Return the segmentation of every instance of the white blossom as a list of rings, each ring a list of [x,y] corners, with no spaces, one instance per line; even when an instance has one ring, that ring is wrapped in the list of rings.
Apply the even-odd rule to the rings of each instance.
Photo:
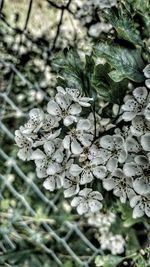
[[[64,95],[64,96],[69,95],[74,102],[79,104],[81,106],[85,107],[89,107],[92,105],[89,102],[93,100],[93,98],[91,98],[83,96],[82,95],[78,89],[71,88],[67,88],[65,89],[59,86],[58,88],[57,86],[57,91]]]
[[[141,116],[137,115],[139,116],[135,116],[137,117],[133,118],[132,123],[132,125],[130,129],[131,129],[131,133],[135,136],[141,136],[147,132],[148,131],[150,131],[150,122],[146,120],[146,119]]]
[[[122,254],[124,251],[125,241],[123,237],[121,237],[123,236],[118,234],[116,235],[111,236],[109,240],[110,244],[109,248],[112,254],[113,255]]]
[[[105,232],[109,232],[109,229],[111,226],[116,220],[116,215],[114,213],[110,212],[105,213],[103,212],[99,212],[97,213],[87,214],[88,222],[88,224],[97,228],[98,228],[99,232],[103,233]]]
[[[102,178],[106,177],[107,171],[106,167],[102,165],[102,160],[94,162],[94,158],[93,161],[88,161],[84,162],[83,166],[80,166],[76,164],[72,164],[70,168],[70,173],[75,176],[78,175],[80,176],[80,183],[81,185],[89,183],[93,180],[94,180],[94,176],[95,177],[99,179],[104,179]]]
[[[53,131],[51,130],[55,128],[56,128],[60,125],[59,124],[57,120],[57,117],[49,114],[45,114],[42,126],[42,129],[47,132]]]
[[[115,195],[121,199],[119,200],[123,203],[125,203],[127,199],[131,199],[135,194],[132,183],[132,178],[128,177],[127,178],[121,169],[116,169],[108,178],[103,180],[103,187],[107,190],[113,190],[114,195]]]
[[[28,122],[23,126],[20,127],[21,132],[24,134],[29,135],[33,133],[37,133],[42,126],[44,118],[44,112],[41,110],[37,108],[32,109],[29,113],[29,118],[30,118]]]
[[[32,154],[32,155],[31,159],[35,161],[37,174],[38,177],[41,178],[47,177],[49,175],[55,175],[56,173],[60,173],[62,169],[61,164],[63,160],[64,156],[62,148],[57,148],[55,143],[51,141],[47,141],[49,142],[45,142],[43,147],[44,149],[44,153],[42,150],[38,149],[35,150]]]
[[[47,177],[43,183],[44,188],[50,191],[55,191],[53,190],[58,189],[62,187],[61,176],[59,174],[55,174],[55,176],[49,176],[48,179]]]
[[[145,213],[149,218],[150,216],[150,195],[137,195],[133,197],[130,201],[130,205],[133,209],[133,218],[137,218],[142,217]]]
[[[134,178],[133,185],[134,190],[139,194],[141,194],[141,195],[150,193],[150,166],[149,161],[147,157],[143,155],[139,155],[135,157],[135,162],[126,163],[123,168],[124,170],[125,175],[128,177],[132,177]]]
[[[112,135],[114,136],[109,135],[105,135],[100,139],[100,143],[101,149],[100,148],[101,157],[105,160],[103,161],[107,162],[106,166],[109,171],[113,171],[116,167],[117,169],[118,162],[121,163],[125,162],[125,161],[127,157],[127,152],[125,147],[125,143],[123,137],[120,135]]]
[[[133,92],[133,98],[128,99],[124,105],[122,105],[122,109],[124,112],[122,115],[123,120],[128,121],[130,121],[138,115],[142,115],[145,116],[146,119],[150,120],[150,115],[149,108],[150,110],[149,101],[149,97],[147,89],[144,87],[137,87]]]
[[[57,116],[55,117],[59,120],[57,121],[63,120],[64,125],[67,126],[71,125],[73,122],[77,121],[77,116],[81,113],[82,109],[80,104],[76,103],[72,103],[72,99],[71,99],[69,94],[56,93],[55,100],[50,100],[48,103],[47,108],[47,112],[53,116]]]
[[[104,250],[108,250],[110,251],[112,255],[122,254],[124,252],[125,242],[125,241],[122,235],[119,234],[115,235],[113,233],[109,232],[105,232],[101,234],[99,234],[98,233],[97,238],[101,246],[101,249]]]
[[[92,191],[92,189],[90,188],[85,188],[79,192],[78,196],[74,197],[72,201],[71,200],[71,204],[73,207],[77,207],[77,210],[80,215],[81,215],[88,212],[96,212],[102,208],[102,203],[100,202],[103,198],[100,192],[96,191]]]
[[[63,140],[63,145],[65,149],[70,150],[73,154],[78,155],[83,152],[83,147],[89,147],[91,144],[93,139],[93,135],[91,129],[91,124],[90,120],[86,119],[80,119],[77,124],[76,128],[71,129],[71,131],[67,134]]]
[[[21,160],[25,161],[25,160],[29,161],[31,158],[31,157],[33,150],[32,151],[33,142],[31,138],[23,134],[20,130],[16,130],[15,133],[15,141],[19,148],[20,148],[18,152],[18,156]]]
[[[72,175],[68,172],[65,175],[65,176],[63,180],[63,188],[65,189],[64,191],[64,195],[66,198],[71,197],[74,195],[76,195],[79,191],[80,190],[79,183],[79,178],[77,175],[76,177]]]

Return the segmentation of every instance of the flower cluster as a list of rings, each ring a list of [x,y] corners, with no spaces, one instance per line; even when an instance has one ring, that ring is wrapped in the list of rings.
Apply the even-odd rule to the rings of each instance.
[[[122,107],[123,112],[122,117],[124,121],[129,122],[130,125],[129,138],[134,141],[134,147],[132,142],[133,148],[126,160],[126,161],[123,167],[123,174],[130,180],[130,184],[135,193],[136,194],[131,193],[131,189],[129,193],[133,196],[129,196],[130,204],[133,209],[133,218],[144,216],[144,212],[150,218],[150,96],[149,87],[150,69],[150,65],[147,65],[143,71],[146,78],[149,78],[145,80],[146,87],[139,87],[133,90],[133,94],[131,98],[128,99]]]
[[[120,254],[124,252],[125,242],[125,241],[122,235],[118,234],[116,235],[112,233],[110,229],[113,223],[115,223],[116,219],[116,218],[115,214],[111,212],[107,213],[100,212],[91,216],[92,215],[88,215],[88,224],[93,227],[96,228],[95,238],[97,239],[100,244],[102,250],[109,250],[113,256],[114,255]]]
[[[128,125],[121,128],[115,127],[110,123],[105,125],[106,132],[104,129],[104,123],[105,119],[101,119],[98,114],[94,114],[89,112],[92,108],[92,103],[93,99],[83,96],[78,89],[67,88],[65,89],[59,86],[55,97],[49,101],[46,113],[38,109],[31,110],[29,114],[29,121],[17,131],[15,139],[17,144],[20,148],[18,155],[22,160],[35,160],[36,171],[38,178],[44,178],[44,187],[51,191],[62,187],[64,190],[64,196],[68,198],[72,197],[71,206],[76,207],[79,214],[99,211],[102,207],[103,195],[98,191],[93,191],[94,185],[100,182],[104,189],[108,191],[113,190],[113,194],[118,197],[122,203],[129,201],[133,211],[133,217],[136,218],[145,214],[150,218],[150,95],[148,87],[139,87],[133,90],[132,95],[125,98],[125,102],[121,107],[120,121],[124,122]],[[150,64],[144,70],[144,74],[146,78],[150,78]],[[107,129],[111,129],[112,134],[106,134]],[[144,83],[147,85],[149,79]]]
[[[36,168],[37,177],[44,179],[44,187],[51,191],[63,187],[65,197],[70,197],[75,196],[71,202],[72,206],[77,207],[77,211],[81,214],[90,211],[95,212],[102,208],[101,201],[103,198],[100,192],[88,188],[88,184],[103,172],[103,167],[92,157],[92,150],[90,150],[94,137],[94,118],[90,114],[89,118],[84,118],[82,114],[86,108],[90,109],[92,99],[81,95],[79,90],[67,88],[57,87],[57,93],[54,98],[50,100],[47,106],[47,112],[45,113],[41,110],[36,108],[31,110],[29,113],[29,121],[18,130],[15,133],[15,140],[20,149],[18,153],[19,158],[23,160],[34,160]]]

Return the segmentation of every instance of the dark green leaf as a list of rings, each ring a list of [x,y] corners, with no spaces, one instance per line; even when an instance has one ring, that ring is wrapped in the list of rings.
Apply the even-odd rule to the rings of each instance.
[[[61,75],[63,79],[66,79],[67,85],[68,87],[72,87],[80,89],[84,88],[83,87],[83,65],[80,58],[78,54],[75,50],[70,50],[65,54],[64,52],[60,52],[53,60],[52,64],[53,70],[57,72],[60,77]]]
[[[114,70],[109,73],[109,75],[115,82],[119,82],[125,78],[135,81],[138,83],[140,83],[145,80],[144,79],[143,73],[142,71],[144,67],[144,63],[142,59],[140,54],[140,50],[135,49],[129,50],[126,48],[122,47],[118,45],[115,45],[102,42],[95,46],[94,51],[96,56],[102,58],[106,59],[106,60],[111,66]]]
[[[108,20],[112,25],[115,29],[119,38],[130,42],[134,45],[142,45],[143,43],[141,39],[139,31],[137,30],[135,22],[131,16],[131,15],[127,9],[121,4],[120,5],[118,9],[118,10],[111,9],[108,14],[107,12],[105,15]]]
[[[115,103],[119,104],[121,103],[126,91],[127,87],[126,81],[123,81],[119,83],[115,83],[109,76],[108,74],[110,71],[110,67],[107,63],[103,65],[101,64],[95,66],[94,72],[92,78],[92,84],[96,90],[99,95],[106,101],[108,101],[111,103]]]

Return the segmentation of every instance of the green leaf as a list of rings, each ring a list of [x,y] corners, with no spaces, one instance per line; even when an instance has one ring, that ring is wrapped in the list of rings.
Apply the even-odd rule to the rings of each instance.
[[[73,267],[73,265],[72,261],[69,260],[65,262],[62,266],[63,267]]]
[[[144,259],[142,255],[139,254],[136,260],[136,266],[139,267],[148,267],[146,260]]]
[[[110,67],[107,63],[105,64],[100,64],[96,66],[95,66],[93,75],[92,76],[92,84],[96,90],[99,95],[106,101],[108,101],[111,103],[115,103],[119,104],[121,103],[126,91],[127,87],[126,81],[125,80],[119,83],[115,83],[112,79],[111,80],[108,73],[110,73]]]
[[[140,83],[144,80],[144,76],[142,71],[144,67],[144,63],[142,59],[140,54],[140,50],[135,49],[131,49],[129,50],[126,48],[122,47],[118,45],[115,45],[102,42],[102,43],[97,44],[94,49],[94,52],[97,57],[104,58],[111,66],[115,71],[109,73],[109,75],[116,83],[116,81],[120,81],[126,78],[127,78],[138,83]]]
[[[123,222],[123,226],[128,228],[139,222],[140,222],[144,219],[139,218],[135,219],[132,217],[133,210],[132,209],[128,204],[124,204],[118,201],[117,203],[118,207],[119,208],[117,208],[120,213],[121,211],[121,215]]]
[[[81,89],[83,88],[83,75],[84,77],[83,70],[83,64],[78,54],[75,50],[69,50],[71,51],[67,51],[67,53],[63,52],[58,53],[56,57],[53,59],[52,64],[53,70],[56,71],[61,78],[66,79],[67,86],[76,88]]]
[[[127,233],[126,248],[126,254],[129,255],[136,252],[140,249],[140,245],[138,240],[137,233],[134,229],[130,228],[130,230],[128,227],[127,231],[126,235]]]
[[[95,260],[95,263],[96,267],[102,267],[100,266],[107,267],[115,267],[123,261],[125,257],[117,256],[108,255],[104,256],[97,256]]]
[[[139,31],[137,30],[135,22],[130,13],[122,4],[121,2],[119,6],[118,4],[118,9],[112,9],[108,12],[110,13],[105,13],[105,16],[115,29],[117,33],[118,38],[125,40],[131,43],[136,46],[137,45],[142,45],[143,43],[141,39]]]

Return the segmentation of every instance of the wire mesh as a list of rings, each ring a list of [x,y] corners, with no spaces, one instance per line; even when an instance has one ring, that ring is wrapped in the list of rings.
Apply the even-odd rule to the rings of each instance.
[[[59,2],[46,0],[40,1],[36,0],[22,1],[23,5],[19,6],[19,1],[1,0],[0,5],[0,31],[1,41],[0,48],[1,52],[0,65],[0,199],[1,203],[0,208],[0,222],[1,226],[0,231],[1,240],[0,247],[0,266],[60,266],[69,259],[75,263],[75,266],[93,266],[94,257],[101,252],[98,244],[96,244],[89,230],[81,219],[74,212],[70,213],[70,206],[62,199],[62,192],[54,193],[45,192],[41,185],[42,183],[35,176],[34,168],[32,164],[20,162],[17,156],[17,148],[14,142],[14,132],[26,118],[28,114],[28,110],[33,107],[40,106],[44,107],[45,103],[53,93],[56,80],[55,76],[51,71],[51,59],[59,50],[68,45],[82,46],[79,40],[84,41],[79,36],[73,12],[71,8],[72,1],[60,4]],[[68,25],[72,24],[73,32],[72,40],[62,37],[66,28],[66,18],[69,20]],[[41,257],[37,262],[31,259],[31,265],[26,260],[20,265],[19,260],[34,254]],[[39,37],[38,25],[33,23],[43,19],[43,12],[46,12],[48,18],[40,22],[43,28],[43,33]],[[38,12],[41,8],[41,19]],[[35,58],[37,63],[32,64]],[[49,33],[49,38],[44,37]],[[42,66],[38,63],[42,61]],[[15,260],[18,256],[18,262]]]

